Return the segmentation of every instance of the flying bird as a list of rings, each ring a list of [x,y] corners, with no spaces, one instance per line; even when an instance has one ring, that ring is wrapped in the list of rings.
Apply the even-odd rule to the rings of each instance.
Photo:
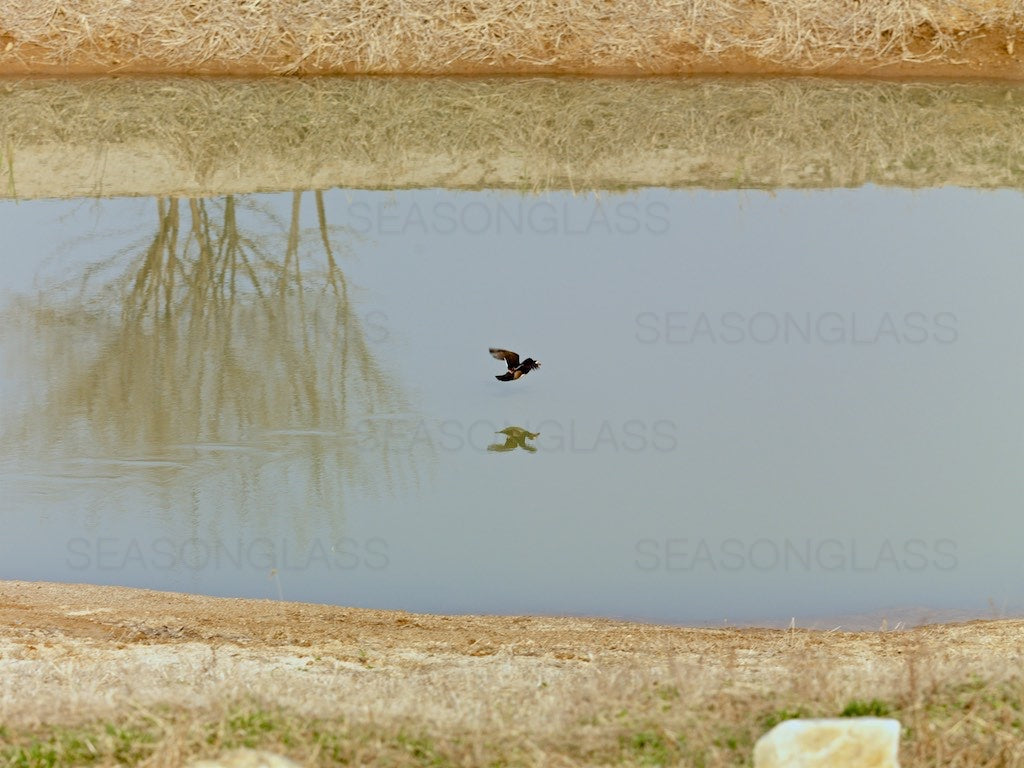
[[[517,353],[506,350],[493,348],[489,348],[490,355],[495,358],[506,362],[508,369],[505,374],[495,376],[500,381],[508,381],[515,380],[535,369],[539,368],[542,364],[531,358],[527,358],[521,362]]]

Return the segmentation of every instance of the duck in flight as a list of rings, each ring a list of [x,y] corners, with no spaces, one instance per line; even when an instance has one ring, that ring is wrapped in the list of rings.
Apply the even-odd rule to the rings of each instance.
[[[506,350],[493,348],[489,348],[490,353],[494,358],[505,361],[508,368],[507,373],[494,377],[500,381],[510,381],[515,380],[535,369],[541,367],[541,364],[532,358],[527,358],[521,362],[517,353]]]

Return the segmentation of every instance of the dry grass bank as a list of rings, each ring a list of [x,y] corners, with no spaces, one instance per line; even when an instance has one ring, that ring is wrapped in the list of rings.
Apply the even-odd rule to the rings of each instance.
[[[1024,187],[1024,86],[1015,84],[943,84],[871,82],[817,79],[745,79],[385,78],[239,79],[34,79],[0,82],[0,196],[27,198],[105,195],[199,195],[332,187],[379,188],[420,187],[542,189],[620,189],[642,186],[730,188],[849,187],[868,183],[905,186]]]
[[[0,690],[0,761],[16,765],[80,764],[175,765],[237,745],[265,746],[306,764],[469,765],[748,765],[754,739],[786,717],[889,714],[904,724],[902,766],[1018,766],[1024,763],[1023,687],[1024,622],[1003,620],[880,632],[691,629],[569,618],[428,616],[291,603],[227,600],[106,587],[0,582],[0,668],[6,685]]]
[[[607,0],[560,0],[556,2],[531,0],[324,0],[296,3],[285,0],[133,0],[6,0],[0,7],[0,72],[317,73],[546,73],[823,72],[1024,77],[1024,10],[1018,0]]]

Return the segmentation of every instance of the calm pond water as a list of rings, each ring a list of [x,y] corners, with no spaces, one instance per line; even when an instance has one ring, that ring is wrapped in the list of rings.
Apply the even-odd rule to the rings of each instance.
[[[1024,195],[1018,190],[884,188],[868,184],[857,188],[777,191],[645,188],[619,193],[345,189],[233,195],[1,200],[0,479],[0,578],[98,583],[432,612],[602,615],[687,623],[822,623],[1008,615],[1024,612],[1021,511],[1024,498]],[[543,368],[506,384],[491,345],[539,359]]]

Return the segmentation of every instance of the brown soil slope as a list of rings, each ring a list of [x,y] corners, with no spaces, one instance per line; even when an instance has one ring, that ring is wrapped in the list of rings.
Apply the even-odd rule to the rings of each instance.
[[[374,706],[414,713],[424,708],[414,679],[442,675],[470,701],[512,688],[536,689],[538,679],[593,686],[597,679],[618,674],[647,681],[674,677],[684,679],[694,699],[727,685],[735,691],[785,691],[802,679],[812,681],[816,696],[834,689],[837,695],[886,695],[912,684],[975,678],[1004,679],[1020,673],[1024,656],[1024,621],[1005,620],[919,627],[908,631],[849,632],[797,630],[681,628],[591,619],[481,616],[437,616],[272,601],[224,599],[114,587],[0,581],[0,663],[6,664],[7,691],[0,699],[0,720],[13,721],[91,716],[126,705],[249,690],[261,674],[275,674],[274,697],[301,707],[330,708],[331,697],[316,699],[316,690],[344,682],[385,697]],[[53,674],[65,664],[69,675]],[[398,679],[408,688],[395,689]]]
[[[897,717],[904,726],[901,765],[1022,765],[1024,753],[1019,711],[1024,682],[1024,621],[1004,620],[871,632],[784,630],[695,629],[569,618],[436,616],[255,600],[230,600],[111,587],[0,581],[0,762],[16,765],[67,764],[177,766],[242,745],[270,749],[308,765],[512,765],[535,766],[748,765],[754,741],[782,717],[838,715],[853,706]]]

